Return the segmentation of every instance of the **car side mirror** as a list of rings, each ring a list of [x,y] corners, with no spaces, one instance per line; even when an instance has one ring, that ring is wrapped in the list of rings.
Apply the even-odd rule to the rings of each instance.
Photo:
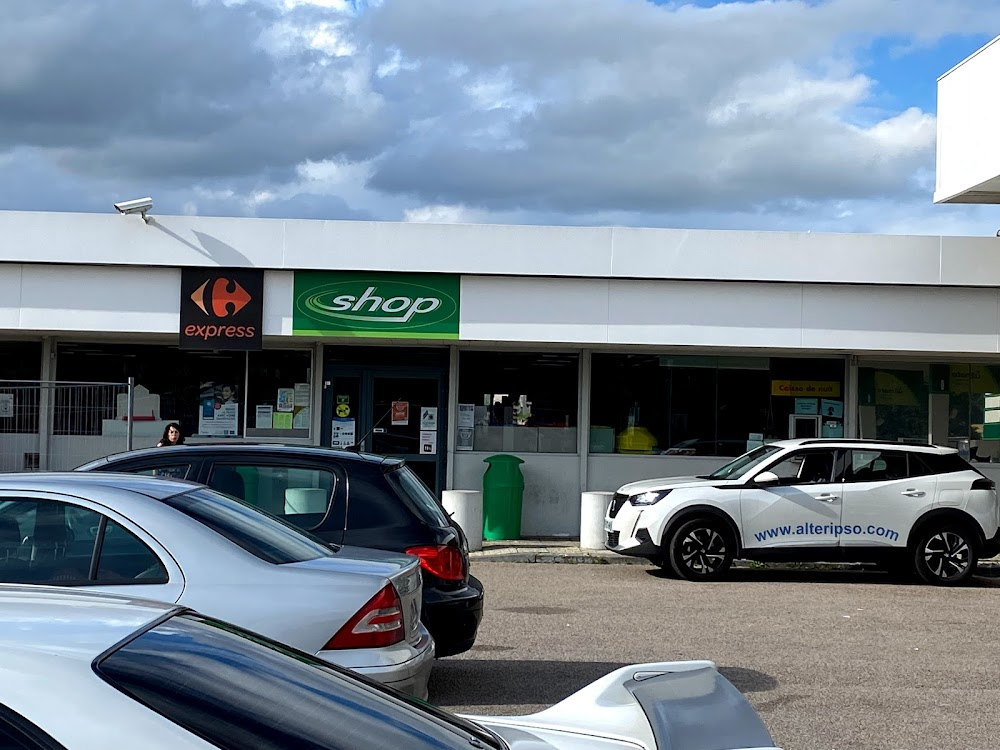
[[[757,485],[767,486],[780,484],[780,479],[774,472],[766,471],[757,475],[753,478],[753,482]]]

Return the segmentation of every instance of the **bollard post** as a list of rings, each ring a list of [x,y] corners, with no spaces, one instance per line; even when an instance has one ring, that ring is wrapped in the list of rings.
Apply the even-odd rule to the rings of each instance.
[[[478,551],[482,549],[483,539],[483,499],[481,491],[473,490],[446,490],[442,492],[442,505],[463,530],[467,538],[470,551]]]
[[[581,498],[580,535],[580,548],[593,550],[605,548],[606,535],[604,529],[604,520],[607,509],[613,497],[614,492],[583,492]]]

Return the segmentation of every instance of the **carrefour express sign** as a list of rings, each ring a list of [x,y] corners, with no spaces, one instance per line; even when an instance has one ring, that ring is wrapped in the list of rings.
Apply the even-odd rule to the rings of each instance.
[[[295,273],[294,288],[293,333],[297,335],[458,339],[460,281],[453,275],[307,271]]]

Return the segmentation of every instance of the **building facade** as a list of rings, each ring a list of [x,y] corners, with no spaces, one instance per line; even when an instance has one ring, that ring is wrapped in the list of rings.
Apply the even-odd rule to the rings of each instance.
[[[133,445],[154,446],[167,422],[179,420],[189,441],[221,439],[346,446],[406,457],[432,489],[480,489],[488,456],[508,452],[524,459],[525,492],[522,532],[525,536],[578,535],[580,492],[612,489],[637,478],[705,473],[760,442],[794,436],[845,436],[954,445],[990,474],[1000,463],[1000,306],[1000,263],[995,238],[424,224],[153,216],[0,212],[0,470],[66,469],[123,447],[122,394],[81,421],[4,394],[19,383],[135,383]]]

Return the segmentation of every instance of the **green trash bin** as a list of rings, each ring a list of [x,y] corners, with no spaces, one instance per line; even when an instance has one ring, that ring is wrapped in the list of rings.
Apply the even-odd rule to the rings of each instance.
[[[521,515],[524,486],[524,479],[520,469],[523,460],[513,455],[499,454],[483,459],[489,465],[483,477],[483,534],[485,540],[508,540],[520,538]]]

